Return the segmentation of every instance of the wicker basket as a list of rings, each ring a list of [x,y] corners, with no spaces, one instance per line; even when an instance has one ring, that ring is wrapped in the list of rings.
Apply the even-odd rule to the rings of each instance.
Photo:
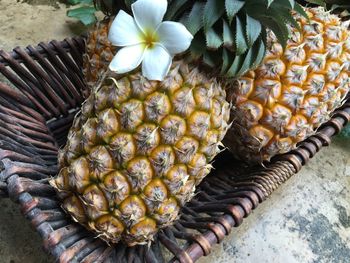
[[[182,209],[181,217],[174,225],[163,230],[158,234],[150,247],[142,246],[128,248],[121,244],[110,247],[73,221],[63,212],[53,190],[47,183],[47,179],[57,173],[57,149],[63,145],[74,116],[83,100],[84,84],[81,69],[84,40],[80,38],[71,38],[61,42],[53,41],[48,44],[41,43],[35,48],[30,46],[25,49],[16,48],[12,53],[0,52],[0,71],[14,88],[0,82],[0,196],[9,196],[21,206],[23,213],[43,238],[45,248],[59,262],[187,262],[193,262],[202,256],[208,255],[213,245],[222,241],[224,237],[230,233],[233,227],[239,226],[246,217],[280,185],[297,172],[324,146],[330,144],[330,137],[339,132],[350,119],[350,100],[334,113],[332,120],[320,128],[318,133],[300,144],[298,149],[287,154],[277,157],[266,167],[254,167],[249,169],[233,159],[229,153],[225,152],[220,155],[215,163],[216,170],[199,186],[196,197]]]

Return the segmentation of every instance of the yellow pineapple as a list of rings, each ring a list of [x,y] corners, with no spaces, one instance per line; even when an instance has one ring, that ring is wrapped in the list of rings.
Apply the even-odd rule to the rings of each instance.
[[[138,72],[119,76],[110,72],[99,88],[98,86],[84,103],[80,115],[76,118],[68,136],[68,142],[60,153],[59,162],[62,169],[59,174],[51,183],[58,191],[63,201],[63,207],[77,221],[96,233],[100,237],[109,242],[115,243],[121,240],[130,246],[147,243],[159,229],[171,224],[177,217],[181,206],[192,198],[195,188],[210,171],[211,167],[210,163],[219,151],[220,142],[226,133],[230,112],[224,89],[215,79],[209,79],[195,68],[180,60],[173,63],[172,69],[164,81],[148,81]]]
[[[321,9],[307,9],[310,20],[295,14],[303,32],[290,27],[291,35],[284,51],[272,32],[268,32],[268,52],[260,66],[234,81],[222,78],[220,83],[214,78],[208,76],[196,67],[182,60],[176,60],[164,81],[147,81],[138,70],[130,74],[118,75],[105,72],[116,51],[107,38],[112,18],[107,19],[97,25],[87,38],[87,52],[84,58],[84,72],[87,83],[92,92],[82,107],[81,113],[75,120],[66,145],[60,153],[59,162],[62,169],[59,174],[51,183],[58,191],[64,207],[76,221],[84,225],[106,241],[115,243],[121,240],[130,246],[149,242],[158,230],[172,223],[177,217],[181,206],[191,199],[196,186],[211,170],[210,162],[219,151],[219,146],[229,126],[230,107],[225,97],[225,89],[229,92],[228,100],[234,104],[231,113],[233,125],[226,139],[227,144],[235,154],[247,161],[259,162],[270,159],[273,155],[288,151],[327,120],[331,111],[341,104],[349,88],[348,81],[350,43],[345,23]],[[262,33],[266,28],[256,15],[257,6],[241,1],[237,16],[232,18],[232,9],[226,8],[226,16],[220,14],[225,12],[220,1],[195,1],[169,0],[169,6],[178,8],[188,20],[196,41],[188,60],[200,58],[213,69],[211,76],[220,70],[230,77],[258,63],[266,43]],[[282,6],[275,1],[268,7],[263,2],[259,12],[267,17],[281,14],[288,15],[290,11],[287,0]],[[260,35],[250,27],[249,41],[238,41],[244,31],[236,30],[238,25],[245,24],[240,19],[248,14],[255,19],[255,29],[260,27]],[[222,20],[227,23],[234,19],[230,34],[225,31],[221,41],[208,27],[222,34]],[[203,19],[196,19],[196,12],[187,13],[194,7],[204,7]],[[200,30],[208,33],[203,47],[198,43],[203,37]],[[217,66],[211,56],[216,58],[223,54],[224,59]],[[195,24],[214,19],[218,20],[210,25]],[[105,8],[117,1],[103,0]],[[115,16],[119,7],[106,12]],[[226,57],[236,51],[234,61]],[[218,5],[211,11],[212,4]],[[124,1],[126,7],[130,1]],[[247,60],[249,53],[252,59]]]
[[[88,32],[86,43],[86,52],[83,56],[83,71],[86,83],[89,90],[93,89],[99,79],[101,79],[108,67],[116,52],[116,49],[108,39],[108,33],[112,22],[112,18],[105,18],[104,20],[97,23],[96,24],[93,29]]]
[[[110,18],[99,23],[88,35],[84,60],[84,75],[91,94],[84,103],[80,114],[75,118],[66,145],[59,154],[60,174],[50,182],[58,192],[63,202],[63,208],[77,221],[96,233],[100,237],[108,242],[115,243],[122,241],[130,246],[148,243],[158,230],[172,223],[177,217],[181,206],[190,200],[194,193],[195,187],[211,170],[211,162],[220,149],[221,142],[227,130],[230,113],[229,104],[226,100],[225,88],[214,78],[208,77],[199,71],[197,67],[177,58],[166,77],[163,81],[148,81],[138,69],[126,74],[117,74],[107,69],[117,50],[107,38],[114,19]],[[142,46],[156,47],[153,42],[154,35],[148,35],[143,31],[146,41]],[[129,18],[124,11],[119,17],[119,21],[123,21]],[[174,50],[184,49],[175,45]],[[183,32],[184,27],[178,24]]]
[[[318,127],[329,119],[333,111],[342,104],[349,89],[350,51],[350,35],[348,29],[348,23],[342,22],[340,18],[327,12],[322,8],[311,8],[306,10],[310,20],[300,16],[296,16],[297,20],[301,27],[301,31],[295,28],[290,28],[291,36],[284,51],[271,31],[268,37],[270,43],[268,51],[262,64],[256,69],[250,71],[235,81],[234,89],[229,92],[233,102],[232,116],[233,124],[226,137],[225,144],[237,155],[244,160],[259,162],[269,159],[277,154],[285,153],[295,148],[297,143],[312,135]]]

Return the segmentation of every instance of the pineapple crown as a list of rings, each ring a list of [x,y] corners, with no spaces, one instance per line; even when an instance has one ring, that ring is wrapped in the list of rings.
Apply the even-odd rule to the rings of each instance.
[[[267,36],[268,29],[273,32],[282,46],[285,46],[290,34],[289,29],[289,25],[299,28],[298,24],[293,16],[291,11],[307,18],[307,15],[300,3],[294,0],[187,0],[168,0],[168,9],[165,15],[165,20],[178,21],[185,25],[194,38],[190,47],[190,56],[192,60],[198,60],[210,68],[213,73],[226,77],[236,77],[242,75],[251,69],[259,65],[265,56],[268,41]],[[95,6],[109,16],[114,16],[121,10],[131,13],[131,5],[137,0],[94,0]],[[325,4],[325,0],[309,0],[305,2],[321,5]]]

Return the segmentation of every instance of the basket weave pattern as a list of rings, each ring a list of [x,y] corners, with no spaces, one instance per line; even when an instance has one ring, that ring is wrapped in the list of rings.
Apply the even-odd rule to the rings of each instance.
[[[233,160],[231,155],[226,152],[220,155],[215,163],[215,170],[198,188],[195,198],[182,209],[181,217],[173,226],[160,231],[151,246],[139,246],[128,248],[121,244],[111,247],[95,237],[83,227],[73,221],[63,212],[53,190],[48,184],[48,178],[57,174],[57,151],[65,142],[68,131],[75,115],[84,99],[85,87],[81,71],[84,42],[83,38],[70,38],[61,42],[53,41],[48,44],[41,43],[35,48],[30,46],[25,49],[16,48],[12,53],[0,52],[0,73],[10,82],[12,87],[0,82],[0,197],[9,196],[21,206],[23,213],[43,238],[45,249],[60,262],[148,262],[152,263],[171,262],[193,262],[202,256],[208,255],[213,245],[222,241],[224,237],[230,233],[233,227],[239,226],[246,217],[280,185],[300,170],[322,147],[329,145],[331,136],[338,133],[350,119],[350,104],[349,100],[335,113],[330,121],[319,129],[318,133],[301,143],[297,149],[287,154],[277,157],[266,167],[258,167],[248,168]]]

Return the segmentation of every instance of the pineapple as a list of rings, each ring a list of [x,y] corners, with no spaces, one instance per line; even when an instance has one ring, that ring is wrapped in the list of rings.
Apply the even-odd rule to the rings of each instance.
[[[348,64],[347,59],[348,54],[347,23],[341,22],[338,17],[327,12],[322,8],[304,8],[294,1],[274,0],[269,5],[259,0],[239,1],[232,7],[228,1],[209,1],[199,0],[184,4],[179,0],[170,0],[168,18],[181,20],[195,36],[191,50],[190,59],[199,60],[211,70],[211,74],[222,76],[230,88],[228,100],[234,105],[231,115],[233,124],[226,137],[224,143],[238,157],[249,162],[259,163],[271,159],[274,155],[287,152],[295,148],[296,144],[312,134],[323,123],[328,120],[332,111],[341,104],[348,90],[347,79]],[[90,37],[88,42],[92,48],[88,49],[85,64],[87,70],[91,64],[96,64],[94,58],[103,51],[114,53],[107,45],[97,54],[95,48],[97,44],[94,37]],[[112,7],[108,0],[97,1],[105,12],[113,15],[120,9],[119,5]],[[107,60],[98,60],[100,76],[108,66]],[[299,83],[292,82],[294,71],[304,71]],[[94,71],[86,70],[93,84],[98,78]],[[105,26],[98,27],[91,34],[107,31]],[[283,67],[274,75],[263,74],[276,68]],[[333,37],[340,29],[341,38]],[[170,12],[176,7],[179,12]],[[322,63],[321,68],[317,68],[317,63]],[[289,12],[292,8],[294,13]]]
[[[158,230],[172,223],[177,217],[181,206],[192,198],[195,188],[210,171],[213,158],[220,150],[219,145],[227,130],[230,113],[229,104],[225,99],[225,89],[214,79],[209,79],[196,68],[181,60],[174,62],[170,72],[164,81],[148,81],[138,71],[121,77],[109,72],[83,104],[80,115],[76,118],[68,136],[68,142],[59,154],[59,162],[62,169],[59,174],[51,183],[58,191],[63,201],[63,207],[77,221],[96,233],[100,238],[115,244],[120,240],[130,246],[148,243]]]
[[[107,18],[102,21],[98,22],[95,26],[93,30],[89,31],[87,38],[86,45],[86,52],[83,56],[83,71],[88,90],[92,90],[98,81],[100,80],[107,69],[116,52],[116,48],[108,40],[108,34],[112,21],[113,20]]]
[[[237,155],[242,159],[257,162],[268,160],[275,155],[285,153],[295,148],[297,144],[314,133],[317,128],[329,119],[332,112],[342,104],[349,90],[350,84],[349,78],[350,62],[350,35],[348,29],[349,22],[342,22],[339,17],[331,14],[322,7],[306,9],[309,20],[301,16],[296,16],[297,21],[300,25],[301,31],[296,28],[290,28],[291,35],[284,50],[272,32],[267,36],[270,42],[268,51],[262,64],[257,68],[236,79],[234,87],[230,92],[233,103],[232,115],[233,124],[225,140],[225,144]]]
[[[273,155],[288,151],[328,119],[330,112],[341,103],[348,90],[347,74],[350,43],[345,26],[339,19],[319,8],[305,10],[297,3],[292,0],[263,1],[259,0],[237,1],[232,6],[231,1],[199,0],[192,1],[170,0],[166,19],[183,22],[195,37],[188,56],[175,62],[167,78],[163,82],[147,81],[138,71],[120,76],[107,71],[108,66],[116,51],[107,38],[111,20],[121,8],[127,10],[133,1],[100,0],[96,2],[109,16],[90,32],[87,41],[87,52],[84,58],[84,74],[91,93],[83,105],[80,115],[76,117],[66,145],[60,153],[59,160],[61,171],[51,182],[63,200],[63,207],[76,220],[108,242],[115,243],[122,241],[130,246],[148,243],[158,230],[172,223],[177,217],[180,209],[193,195],[195,188],[211,169],[210,163],[219,151],[220,143],[229,127],[230,106],[228,100],[234,104],[231,113],[233,125],[226,139],[227,145],[242,159],[257,162],[270,159]],[[208,74],[202,72],[196,64],[187,61],[199,61],[212,71]],[[225,101],[225,89],[229,95]]]

